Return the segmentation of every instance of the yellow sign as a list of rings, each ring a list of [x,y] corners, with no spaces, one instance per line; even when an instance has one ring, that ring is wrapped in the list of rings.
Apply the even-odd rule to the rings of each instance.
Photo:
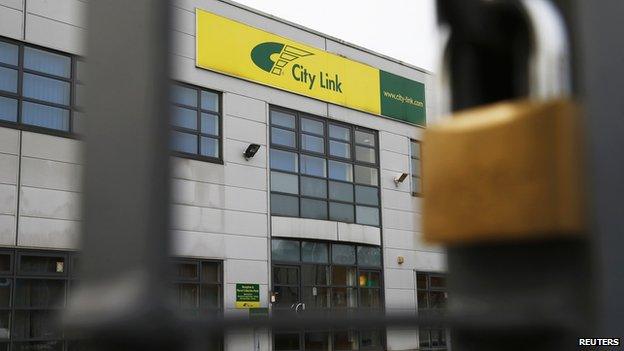
[[[352,60],[317,49],[211,13],[200,9],[196,9],[196,63],[198,67],[231,75],[332,103],[375,114],[381,114],[413,123],[424,124],[424,87],[421,83],[409,80]]]

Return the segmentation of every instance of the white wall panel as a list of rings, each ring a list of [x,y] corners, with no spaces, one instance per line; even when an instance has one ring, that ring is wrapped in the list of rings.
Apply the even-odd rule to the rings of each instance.
[[[195,37],[185,33],[178,31],[174,30],[170,32],[172,40],[171,45],[169,49],[171,53],[192,59],[196,58],[195,57]]]
[[[80,193],[47,189],[26,187],[22,186],[20,194],[20,215],[32,217],[38,217],[59,219],[72,220],[81,220],[81,197]]]
[[[376,245],[381,245],[381,230],[377,227],[368,226],[350,223],[346,223],[338,222],[338,240],[341,241],[353,242],[369,244]]]
[[[414,289],[415,286],[414,281],[414,271],[405,269],[386,269],[384,272],[384,282],[386,288],[403,289]]]
[[[226,282],[230,283],[243,282],[263,284],[268,284],[268,268],[267,261],[238,260],[234,259],[228,259],[225,264],[226,276]]]
[[[4,153],[17,155],[19,151],[19,141],[20,133],[17,129],[6,128],[0,127],[0,153]]]
[[[0,36],[3,36],[15,39],[22,40],[23,38],[23,12],[19,10],[13,8],[7,7],[0,5],[0,25]]]
[[[223,97],[224,102],[224,106],[223,106],[225,114],[238,117],[252,120],[263,123],[267,123],[267,105],[264,101],[233,93],[225,93]]]
[[[23,246],[47,248],[72,249],[77,249],[79,244],[80,236],[80,222],[76,221],[19,216],[18,246]]]
[[[380,165],[382,169],[393,171],[397,173],[401,173],[405,172],[409,174],[410,172],[409,158],[407,155],[395,153],[396,152],[382,150],[380,154]]]
[[[402,269],[411,270],[415,269],[421,271],[442,272],[446,270],[446,265],[445,254],[436,252],[418,251],[400,249],[386,248],[384,250],[384,267],[387,269]],[[397,256],[403,256],[405,260],[403,264],[397,264]]]
[[[9,184],[17,184],[18,173],[18,169],[19,165],[18,156],[8,154],[4,154],[0,153],[0,183]]]
[[[318,239],[323,240],[338,240],[338,233],[337,222],[312,219],[271,216],[272,226],[272,236]]]
[[[38,133],[27,132],[23,132],[22,141],[22,156],[26,156],[31,157],[51,160],[69,163],[79,164],[83,163],[83,142],[75,139],[65,138]]]
[[[416,305],[415,298],[415,291],[412,289],[399,289],[385,288],[386,309],[408,309],[414,310]]]
[[[237,117],[226,115],[224,119],[224,134],[227,138],[250,143],[256,143],[262,145],[266,145],[266,126],[265,124]]]
[[[251,236],[267,236],[267,216],[263,214],[207,208],[183,205],[172,205],[171,209],[172,213],[172,228],[178,230],[231,234],[237,234]]]
[[[85,28],[87,24],[87,4],[81,1],[75,0],[56,0],[52,1],[46,0],[28,0],[26,3],[28,12],[43,17],[75,26]]]
[[[16,216],[12,215],[4,215],[0,214],[0,245],[15,245],[16,221]]]
[[[25,157],[22,159],[21,174],[21,183],[22,185],[60,190],[77,191],[81,191],[82,175],[82,166],[74,164]]]
[[[257,152],[254,157],[247,160],[243,155],[244,152],[251,143],[249,142],[241,141],[230,139],[225,140],[224,154],[224,158],[226,162],[240,164],[246,166],[253,166],[257,167],[266,168],[267,162],[267,147],[261,146]]]
[[[55,49],[69,53],[84,56],[86,49],[86,29],[69,24],[57,21],[31,14],[27,14],[26,19],[26,41]]]
[[[380,147],[381,150],[386,150],[405,155],[409,155],[409,139],[405,136],[397,134],[384,131],[379,131]]]
[[[16,215],[17,186],[8,184],[0,184],[0,214],[9,215]]]

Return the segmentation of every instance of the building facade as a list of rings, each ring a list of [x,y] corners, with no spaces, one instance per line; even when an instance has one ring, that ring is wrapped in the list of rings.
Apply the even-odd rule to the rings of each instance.
[[[423,176],[420,167],[420,141],[424,126],[397,119],[372,112],[354,98],[334,102],[330,95],[314,95],[206,66],[198,58],[198,13],[207,13],[289,40],[291,49],[280,48],[283,62],[272,55],[266,75],[287,69],[308,85],[302,56],[327,53],[332,57],[423,85],[422,115],[429,123],[435,119],[433,77],[430,73],[342,41],[231,2],[215,0],[180,0],[173,3],[171,63],[173,71],[171,138],[173,236],[172,263],[176,268],[171,280],[180,309],[194,314],[209,310],[245,316],[258,307],[274,313],[313,310],[379,309],[389,311],[439,307],[445,302],[444,283],[445,257],[442,249],[422,242],[420,228]],[[70,296],[79,260],[81,212],[82,142],[85,117],[83,107],[87,0],[0,0],[0,350],[72,349],[53,317]],[[217,347],[229,350],[447,350],[444,331],[391,328],[387,330],[327,330],[273,333],[255,330],[228,333]],[[344,89],[337,74],[317,83],[334,92]],[[252,143],[259,147],[253,156],[243,155]]]

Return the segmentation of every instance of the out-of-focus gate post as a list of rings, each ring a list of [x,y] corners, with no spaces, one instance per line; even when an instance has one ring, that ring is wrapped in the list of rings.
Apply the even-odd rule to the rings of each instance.
[[[166,256],[169,248],[168,227],[168,108],[168,46],[169,42],[168,1],[131,0],[91,1],[88,6],[87,67],[87,115],[85,189],[85,224],[83,230],[82,280],[66,316],[68,325],[93,348],[105,350],[152,350],[181,349],[179,344],[173,347],[174,334],[173,321],[166,309],[167,280],[162,276],[168,272]]]

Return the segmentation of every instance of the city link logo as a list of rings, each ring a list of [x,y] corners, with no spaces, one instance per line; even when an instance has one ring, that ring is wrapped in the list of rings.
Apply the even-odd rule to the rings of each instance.
[[[251,51],[251,59],[257,67],[269,73],[279,76],[281,76],[286,69],[289,63],[301,57],[311,56],[315,55],[308,51],[293,46],[275,42],[265,42],[255,46]],[[307,85],[309,90],[313,89],[317,80],[320,88],[342,93],[342,82],[340,82],[338,74],[334,74],[334,78],[330,78],[328,73],[320,71],[318,75],[310,72],[302,65],[297,63],[292,65],[291,70],[292,79]]]

